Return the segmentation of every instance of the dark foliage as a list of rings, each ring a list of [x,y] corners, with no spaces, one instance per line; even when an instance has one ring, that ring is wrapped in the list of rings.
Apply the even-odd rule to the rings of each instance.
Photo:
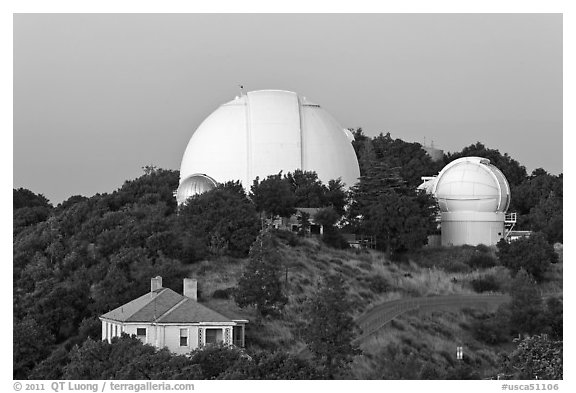
[[[345,208],[347,201],[347,194],[343,184],[340,179],[330,180],[326,186],[321,182],[315,172],[309,171],[296,170],[283,176],[281,171],[278,175],[271,175],[262,181],[258,178],[255,179],[251,188],[250,197],[254,203],[257,211],[263,213],[269,217],[288,217],[295,213],[295,208],[332,207],[341,217],[345,212]]]
[[[241,307],[255,306],[261,316],[272,315],[278,315],[288,300],[282,292],[282,286],[280,280],[280,274],[281,262],[277,251],[274,246],[272,235],[267,231],[263,231],[254,242],[250,250],[250,260],[245,269],[236,289],[234,291],[234,297],[237,304]]]
[[[21,188],[13,189],[13,208],[14,210],[27,207],[31,208],[36,207],[42,207],[50,209],[52,208],[52,206],[46,197],[41,194],[36,194],[31,191],[27,189]]]
[[[46,327],[39,324],[32,318],[26,318],[15,323],[14,327],[13,358],[13,373],[14,379],[25,379],[30,371],[43,359],[48,356],[54,342],[54,338]]]
[[[563,342],[554,340],[544,335],[536,335],[527,337],[518,343],[518,347],[508,356],[504,356],[501,362],[500,368],[501,373],[511,379],[533,380],[537,379],[546,380],[559,380],[563,379]]]
[[[563,340],[563,304],[562,300],[554,297],[547,299],[546,304],[545,320],[546,320],[548,327],[543,331],[546,333],[554,340]]]
[[[500,285],[495,276],[491,275],[487,275],[473,280],[470,283],[474,291],[479,293],[486,292],[495,292],[500,290]]]
[[[15,376],[26,378],[34,365],[44,365],[34,375],[49,375],[47,364],[60,364],[65,359],[63,345],[82,343],[87,337],[100,338],[100,322],[94,317],[137,297],[147,291],[150,277],[162,275],[167,286],[176,288],[181,285],[182,265],[176,258],[183,254],[180,244],[181,233],[176,225],[176,205],[172,193],[178,184],[178,172],[155,169],[137,179],[127,182],[118,190],[110,194],[96,195],[90,198],[73,196],[53,210],[43,196],[38,196],[26,190],[15,190],[15,227],[13,253],[13,290],[15,346],[14,351]],[[45,209],[41,220],[22,221],[30,209]],[[27,336],[21,340],[17,336],[26,331]],[[56,378],[63,371],[55,371]]]
[[[113,338],[111,344],[105,341],[87,339],[82,346],[74,348],[70,354],[70,362],[65,366],[63,375],[64,379],[90,380],[97,379],[134,380],[150,379],[201,379],[203,375],[198,364],[184,356],[173,355],[166,349],[158,350],[151,346],[142,344],[140,340],[133,336],[124,335],[119,338]]]
[[[361,352],[352,342],[356,327],[351,315],[352,305],[347,295],[343,279],[338,276],[328,276],[319,286],[312,298],[308,300],[306,307],[306,324],[303,328],[301,334],[309,349],[313,354],[316,362],[324,371],[327,378],[331,379],[346,372],[353,357]]]
[[[36,366],[28,376],[28,379],[35,380],[54,380],[63,379],[64,372],[64,368],[70,361],[69,353],[64,346],[60,346],[51,353],[49,357],[45,359]]]
[[[234,292],[234,288],[228,288],[224,289],[219,289],[214,291],[212,295],[213,298],[218,299],[227,299],[231,298]]]
[[[516,240],[510,243],[502,240],[497,244],[498,249],[497,254],[499,260],[502,265],[508,268],[515,274],[521,269],[526,270],[536,281],[541,282],[544,278],[544,274],[551,263],[557,263],[558,257],[552,245],[548,243],[544,235],[540,233],[534,233],[529,237]]]
[[[247,198],[242,187],[239,182],[229,182],[210,191],[190,198],[185,205],[180,208],[178,219],[178,225],[181,235],[181,245],[183,252],[183,258],[186,263],[206,258],[212,255],[216,256],[224,254],[236,257],[243,257],[247,255],[250,247],[257,235],[260,227],[260,222],[253,205]]]
[[[199,368],[204,379],[216,379],[222,374],[236,365],[236,363],[245,361],[245,356],[240,348],[224,345],[226,344],[212,344],[195,350],[190,353],[190,361]]]
[[[459,152],[451,153],[445,155],[445,165],[461,157],[474,156],[488,158],[490,162],[503,172],[511,186],[515,186],[521,184],[526,179],[527,175],[526,168],[520,164],[506,153],[502,154],[497,150],[488,148],[479,142],[466,147]]]
[[[372,144],[377,161],[386,160],[390,166],[400,168],[399,173],[401,177],[409,187],[415,187],[422,183],[421,177],[435,175],[440,168],[438,164],[433,162],[429,155],[425,151],[419,143],[414,143],[406,142],[400,139],[393,139],[389,133],[378,135],[372,139]]]
[[[488,253],[477,251],[465,262],[471,267],[477,269],[485,269],[493,267],[499,263],[495,257]]]
[[[386,279],[382,276],[382,275],[378,274],[376,275],[370,276],[368,280],[368,288],[372,291],[378,294],[384,293],[388,290],[390,286]]]
[[[509,325],[509,308],[506,306],[500,308],[495,314],[482,314],[472,323],[471,328],[475,338],[480,341],[492,345],[496,345],[511,341],[511,335],[508,327]]]
[[[242,380],[258,380],[262,379],[271,380],[303,380],[324,379],[323,375],[310,361],[302,359],[281,351],[274,352],[258,352],[241,362],[237,362],[229,369],[220,375],[217,379]]]
[[[253,202],[257,211],[264,213],[269,217],[273,217],[277,216],[284,217],[288,217],[296,212],[295,208],[297,205],[297,199],[287,179],[282,177],[282,172],[276,175],[271,175],[261,181],[257,176],[251,187],[250,198]]]
[[[509,307],[510,311],[509,324],[511,331],[515,334],[538,334],[545,330],[546,322],[542,299],[534,281],[526,271],[520,270],[514,279],[511,286],[511,293],[512,299]]]
[[[333,207],[328,207],[318,211],[314,217],[315,222],[323,226],[323,230],[322,241],[329,246],[338,249],[344,249],[349,248],[348,242],[340,232],[338,228],[334,226],[341,217]]]

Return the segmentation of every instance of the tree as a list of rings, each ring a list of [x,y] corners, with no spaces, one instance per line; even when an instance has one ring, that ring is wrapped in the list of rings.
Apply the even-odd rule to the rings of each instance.
[[[251,188],[250,197],[258,212],[263,212],[269,217],[281,216],[282,217],[289,217],[296,212],[295,208],[297,200],[291,187],[287,179],[282,177],[282,171],[276,175],[269,175],[265,180],[260,181],[258,177],[255,179]]]
[[[295,197],[295,207],[322,207],[328,205],[325,196],[327,189],[318,178],[317,172],[309,171],[303,171],[298,169],[291,173],[290,172],[286,174],[286,178]]]
[[[511,192],[513,197],[511,201],[510,210],[517,212],[523,216],[529,214],[531,209],[538,205],[544,199],[548,198],[552,194],[558,197],[562,198],[563,194],[563,175],[556,176],[546,173],[543,169],[539,168],[534,171],[531,175],[518,185],[511,187]]]
[[[216,379],[222,374],[233,368],[237,363],[241,363],[247,361],[246,357],[240,348],[220,343],[218,344],[212,344],[196,349],[190,353],[190,360],[192,364],[198,365],[204,379]]]
[[[345,187],[341,180],[337,179],[338,180],[330,180],[328,183],[327,190],[325,192],[324,198],[327,206],[331,207],[342,217],[345,213],[345,207],[347,204],[348,195],[346,191],[345,192]]]
[[[313,354],[316,362],[321,365],[329,379],[333,379],[337,375],[346,371],[353,357],[361,352],[352,342],[355,335],[356,326],[351,315],[352,306],[348,299],[342,276],[327,276],[307,303],[306,312],[306,322],[302,332],[302,336],[309,349]]]
[[[348,242],[343,237],[335,226],[339,219],[340,219],[340,215],[332,207],[328,207],[318,211],[314,217],[315,222],[323,226],[323,233],[322,238],[323,242],[332,247],[337,248],[348,248]]]
[[[35,380],[54,380],[63,379],[64,367],[70,362],[69,353],[64,346],[60,346],[51,353],[49,357],[45,359],[36,366],[28,376],[28,379]]]
[[[184,356],[171,354],[169,350],[164,348],[159,350],[149,345],[145,345],[137,337],[124,335],[113,338],[111,344],[105,341],[88,339],[80,346],[74,347],[70,353],[70,361],[64,368],[63,379],[114,379],[119,380],[124,379],[128,380],[157,379],[201,379],[202,375],[199,366]]]
[[[182,250],[188,261],[195,261],[209,256],[211,242],[216,239],[227,244],[226,254],[236,257],[244,257],[257,236],[260,224],[254,205],[248,200],[240,183],[236,182],[230,182],[218,186],[214,189],[202,194],[190,198],[185,205],[181,207],[178,217],[178,227],[181,232]]]
[[[497,150],[488,148],[483,144],[477,141],[476,143],[466,147],[460,152],[450,153],[445,156],[445,165],[461,157],[474,156],[488,158],[492,164],[502,171],[511,186],[515,186],[521,184],[526,179],[527,175],[526,168],[520,164],[506,153],[502,154]]]
[[[548,242],[553,243],[558,242],[563,243],[563,198],[555,196],[552,192],[547,198],[543,199],[534,207],[530,211],[529,217],[527,219],[531,230],[541,232],[545,235]]]
[[[48,200],[44,195],[40,194],[36,194],[31,191],[27,189],[21,188],[13,189],[13,208],[14,210],[26,207],[41,207],[50,209],[53,207]]]
[[[250,249],[249,260],[234,292],[234,297],[237,304],[241,307],[254,306],[261,316],[272,315],[277,315],[288,301],[282,292],[282,288],[279,274],[281,261],[278,252],[275,250],[271,234],[267,231],[263,231],[257,238]]]
[[[544,335],[533,335],[525,338],[518,343],[518,347],[508,356],[506,356],[502,359],[500,367],[503,374],[510,376],[514,379],[522,379],[527,380],[531,379],[556,380],[563,379],[563,342],[553,340]]]
[[[399,168],[399,174],[409,187],[416,187],[422,183],[421,176],[430,176],[438,173],[439,165],[433,161],[419,143],[414,143],[406,142],[400,139],[393,139],[389,133],[381,134],[372,139],[372,143],[376,156],[380,162],[387,161],[390,166]]]
[[[508,243],[503,239],[498,242],[497,247],[497,256],[503,266],[509,268],[514,275],[522,268],[526,270],[536,281],[541,282],[544,278],[544,274],[551,263],[557,263],[558,257],[554,250],[553,246],[549,244],[543,234],[537,232],[526,238],[522,238]]]
[[[386,251],[389,259],[393,252],[402,252],[415,249],[426,244],[428,234],[435,230],[437,206],[435,199],[431,196],[422,192],[417,192],[412,188],[408,187],[398,174],[397,169],[391,168],[385,164],[381,164],[370,169],[369,173],[361,178],[360,183],[353,188],[351,196],[352,202],[348,215],[349,220],[358,232],[371,234],[376,237],[378,248]]]
[[[28,316],[25,320],[17,321],[14,325],[13,365],[13,375],[14,379],[25,379],[29,373],[36,365],[50,354],[50,350],[55,340],[53,335],[43,326]]]

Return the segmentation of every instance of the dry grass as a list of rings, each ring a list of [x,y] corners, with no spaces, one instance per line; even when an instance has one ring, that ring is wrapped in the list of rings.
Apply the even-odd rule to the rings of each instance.
[[[470,287],[469,282],[487,274],[495,276],[504,288],[510,280],[508,270],[501,267],[477,270],[470,268],[465,262],[476,250],[471,247],[459,247],[444,249],[423,250],[408,258],[409,262],[393,263],[387,260],[382,253],[371,250],[337,250],[326,247],[315,239],[298,239],[297,247],[288,246],[286,240],[278,241],[278,248],[283,262],[279,269],[289,301],[281,319],[265,319],[258,324],[256,312],[251,309],[239,309],[232,299],[216,299],[212,297],[214,291],[236,286],[247,260],[221,258],[215,261],[206,261],[190,266],[189,276],[198,279],[202,302],[226,315],[246,318],[251,321],[246,342],[257,347],[270,349],[279,348],[295,353],[301,353],[305,345],[298,339],[296,327],[304,322],[302,308],[305,301],[317,288],[324,277],[330,274],[340,274],[347,282],[349,298],[354,306],[353,316],[357,317],[373,306],[386,301],[409,297],[474,293]],[[471,317],[464,312],[444,311],[421,315],[411,314],[405,315],[394,321],[363,345],[367,355],[358,357],[354,362],[355,376],[365,378],[373,374],[376,364],[374,358],[382,348],[393,342],[431,359],[431,363],[444,367],[455,354],[456,342],[462,342],[472,359],[487,370],[497,361],[494,349],[489,348],[474,340],[470,333],[461,327]],[[562,262],[550,269],[549,276],[554,281],[546,288],[556,291],[562,288]]]
[[[468,331],[461,327],[466,325],[471,317],[465,312],[435,312],[422,314],[414,313],[403,315],[371,338],[362,344],[363,356],[357,357],[354,361],[352,369],[354,378],[363,379],[370,379],[386,373],[380,360],[384,347],[398,345],[406,351],[418,355],[418,360],[437,368],[445,370],[454,365],[456,360],[456,346],[463,346],[465,355],[470,363],[477,365],[477,368],[487,375],[493,375],[494,369],[497,364],[498,356],[495,349],[486,346],[476,341]]]

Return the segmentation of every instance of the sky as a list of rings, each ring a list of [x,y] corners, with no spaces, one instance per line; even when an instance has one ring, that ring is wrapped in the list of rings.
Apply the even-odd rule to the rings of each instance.
[[[277,89],[294,91],[325,107],[345,128],[361,127],[368,136],[389,132],[394,138],[433,145],[446,151],[457,151],[477,141],[508,154],[531,170],[541,167],[554,174],[563,173],[562,140],[562,14],[15,14],[13,21],[13,187],[26,187],[58,204],[70,196],[112,192],[126,181],[140,176],[144,165],[177,170],[190,137],[203,120],[220,105],[238,96],[240,83],[248,90]]]

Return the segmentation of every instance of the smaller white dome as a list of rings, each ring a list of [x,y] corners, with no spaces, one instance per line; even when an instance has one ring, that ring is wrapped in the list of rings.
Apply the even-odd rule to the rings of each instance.
[[[216,181],[210,177],[204,174],[195,174],[188,177],[183,181],[180,184],[176,193],[176,197],[178,205],[185,203],[187,199],[195,195],[201,194],[208,191],[214,189],[217,185]]]
[[[434,185],[433,192],[437,199],[442,212],[504,212],[508,209],[510,202],[510,190],[507,180],[500,170],[490,163],[488,159],[477,157],[463,157],[452,162],[444,167],[438,176]]]

